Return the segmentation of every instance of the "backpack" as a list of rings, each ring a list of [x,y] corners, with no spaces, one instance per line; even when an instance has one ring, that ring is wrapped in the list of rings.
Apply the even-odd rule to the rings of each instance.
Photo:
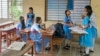
[[[64,37],[64,35],[63,24],[62,23],[58,23],[54,25],[55,29],[54,36],[59,37]]]

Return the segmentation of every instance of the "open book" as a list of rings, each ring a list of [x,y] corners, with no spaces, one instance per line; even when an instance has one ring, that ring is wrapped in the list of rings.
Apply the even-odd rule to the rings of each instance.
[[[71,30],[77,33],[82,34],[88,34],[88,32],[86,32],[86,31],[81,29],[77,26],[69,28]]]
[[[23,48],[26,43],[24,42],[18,42],[16,41],[12,43],[7,49],[15,50],[19,51]]]

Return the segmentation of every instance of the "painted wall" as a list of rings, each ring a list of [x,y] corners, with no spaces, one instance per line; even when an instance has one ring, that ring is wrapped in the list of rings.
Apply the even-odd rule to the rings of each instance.
[[[25,17],[26,19],[26,14],[28,13],[28,9],[29,7],[33,7],[34,9],[35,16],[39,16],[42,17],[43,22],[46,23],[47,27],[53,23],[57,23],[54,21],[48,21],[44,22],[45,20],[45,0],[23,0],[24,4],[23,5],[24,10],[23,8],[23,14]]]
[[[28,9],[29,7],[33,7],[34,8],[34,12],[36,16],[38,16],[42,17],[43,22],[44,22],[45,16],[45,0],[23,0],[24,3],[23,8],[23,14],[25,17],[26,19],[26,14],[28,13]],[[96,20],[97,18],[96,22],[97,20],[98,33],[100,34],[100,25],[99,27],[100,21],[100,13],[99,15],[100,11],[99,13],[100,7],[100,2],[99,4],[100,0],[96,0],[95,2],[95,0],[91,0],[91,4],[95,13],[96,13],[96,18],[97,16]],[[47,21],[45,22],[47,27],[50,25],[54,23],[56,23],[56,21]],[[100,35],[99,35],[99,36],[100,36]]]
[[[28,12],[28,8],[31,7],[33,7],[35,15],[36,16],[41,16],[44,20],[44,16],[45,12],[44,13],[45,9],[45,2],[44,1],[46,0],[23,0],[24,4],[23,6],[24,10],[23,14],[24,14],[25,17]]]
[[[93,8],[94,13],[95,11],[96,17],[96,22],[98,30],[98,34],[100,38],[100,0],[91,0],[91,5]]]

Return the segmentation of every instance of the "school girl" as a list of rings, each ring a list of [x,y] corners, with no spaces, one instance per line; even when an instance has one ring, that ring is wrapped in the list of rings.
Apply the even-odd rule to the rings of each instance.
[[[73,27],[73,23],[70,16],[71,13],[70,10],[66,10],[65,13],[64,24],[63,29],[65,33],[65,39],[66,37],[65,43],[65,47],[63,48],[68,49],[69,49],[70,46],[68,44],[68,40],[73,37],[71,35],[71,30],[69,29],[72,25]]]
[[[26,27],[29,28],[31,27],[34,21],[35,14],[33,12],[33,8],[31,7],[29,7],[29,13],[27,13],[27,18],[26,23]]]
[[[94,14],[91,6],[89,5],[87,5],[86,8],[88,8],[88,9],[91,13],[90,19],[91,25],[91,31],[93,39],[93,47],[90,48],[90,52],[94,52],[95,40],[97,37],[97,29],[96,22],[96,18],[95,14]]]
[[[42,43],[42,32],[45,32],[44,28],[41,26],[42,21],[41,17],[36,17],[36,23],[33,24],[31,28],[30,39],[34,41],[35,43],[36,48],[36,52],[40,52],[41,51]],[[45,48],[49,46],[49,39],[46,38],[44,41],[44,44]]]
[[[94,38],[92,38],[90,25],[91,24],[90,19],[91,13],[86,6],[84,9],[84,18],[83,19],[81,28],[85,30],[85,31],[89,33],[87,34],[86,34],[80,37],[79,44],[84,47],[85,47],[85,55],[83,56],[89,56],[89,50],[91,46],[92,48],[93,44],[93,40],[92,39]]]
[[[26,28],[24,18],[25,17],[21,16],[20,15],[19,22],[16,27],[16,33],[17,37],[20,37],[21,35],[20,36],[20,31]],[[23,33],[22,37],[22,41],[26,42],[26,35],[24,34]]]

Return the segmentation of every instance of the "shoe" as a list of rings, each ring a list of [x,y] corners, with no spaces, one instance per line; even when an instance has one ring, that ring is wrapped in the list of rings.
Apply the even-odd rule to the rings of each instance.
[[[88,51],[91,53],[94,53],[94,51],[92,50]]]
[[[91,56],[89,54],[85,54],[84,56]]]
[[[51,48],[50,47],[46,47],[45,49],[46,51],[50,51]]]
[[[68,45],[67,45],[63,47],[65,50],[70,50],[70,46]]]
[[[86,53],[86,52],[81,50],[80,53]]]

